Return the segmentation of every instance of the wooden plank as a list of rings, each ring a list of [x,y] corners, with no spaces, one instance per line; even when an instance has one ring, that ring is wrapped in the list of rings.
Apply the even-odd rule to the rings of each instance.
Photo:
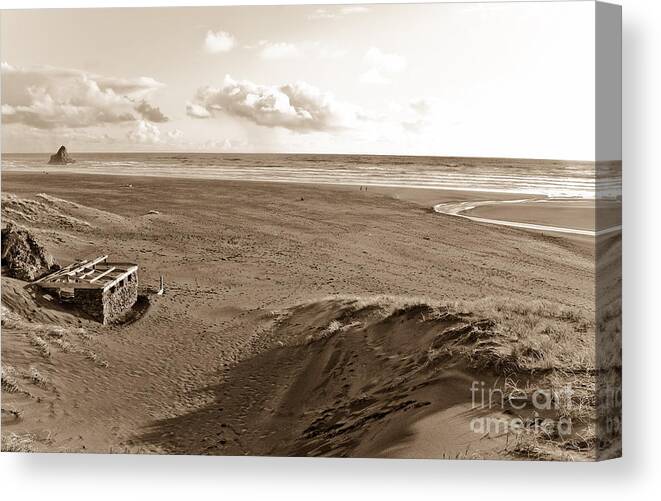
[[[85,269],[95,265],[102,261],[106,260],[108,257],[108,255],[104,255],[96,258],[93,260],[85,264],[73,269],[66,273],[67,275],[71,275],[79,272],[84,270]]]
[[[96,269],[92,269],[90,270],[85,272],[81,274],[74,278],[79,279],[81,280],[84,279],[88,276],[93,274],[97,271]]]
[[[93,283],[95,282],[106,275],[110,273],[116,269],[117,268],[113,266],[103,272],[95,277],[89,280],[89,283]]]
[[[66,276],[71,276],[95,265],[107,259],[109,255],[106,255],[95,258],[94,260],[90,261],[86,259],[84,260],[75,262],[61,269],[34,282],[37,283],[48,282],[60,277]]]
[[[68,272],[74,266],[87,261],[86,259],[82,261],[74,262],[69,265],[41,278],[33,283],[39,283],[43,281],[49,281],[59,276],[62,276]]]
[[[116,284],[129,275],[137,271],[138,267],[137,265],[133,265],[135,266],[131,266],[128,270],[116,277],[111,281],[104,285],[103,290],[104,288],[104,291]]]

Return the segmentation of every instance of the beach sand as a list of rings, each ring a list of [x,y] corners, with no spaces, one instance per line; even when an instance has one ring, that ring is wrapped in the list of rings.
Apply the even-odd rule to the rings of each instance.
[[[482,332],[472,311],[449,317],[410,307],[408,298],[426,304],[507,300],[519,304],[548,303],[594,316],[594,248],[581,239],[483,224],[432,212],[433,203],[468,199],[494,200],[512,197],[493,194],[348,187],[87,175],[2,173],[2,191],[23,200],[41,200],[42,206],[3,202],[3,220],[13,219],[35,231],[61,262],[103,254],[139,264],[140,285],[155,287],[163,274],[167,293],[153,300],[144,316],[127,325],[103,326],[49,306],[39,306],[19,281],[3,277],[3,305],[10,307],[2,332],[2,368],[10,366],[21,392],[3,392],[3,432],[30,437],[37,449],[53,451],[138,452],[405,457],[504,457],[507,445],[503,436],[482,437],[468,432],[471,380],[496,381],[498,371],[482,370],[468,361],[430,365],[430,347],[444,333],[465,325]],[[38,342],[30,342],[30,329],[48,329],[49,324],[63,327],[69,346],[44,333],[51,355],[39,354]],[[557,216],[540,206],[522,216],[549,223]],[[595,331],[577,329],[577,346],[589,352]],[[561,216],[588,227],[590,216],[581,219],[577,207],[566,207]],[[32,368],[45,376],[42,384],[29,380]]]

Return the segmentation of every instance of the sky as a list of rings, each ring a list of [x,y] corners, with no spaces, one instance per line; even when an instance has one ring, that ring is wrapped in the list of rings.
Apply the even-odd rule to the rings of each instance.
[[[340,153],[539,158],[593,160],[595,147],[595,47],[594,4],[590,2],[545,2],[541,3],[368,5],[101,9],[3,11],[1,15],[0,56],[2,63],[2,151],[7,152],[49,152],[64,143],[70,151],[163,151],[273,153]]]

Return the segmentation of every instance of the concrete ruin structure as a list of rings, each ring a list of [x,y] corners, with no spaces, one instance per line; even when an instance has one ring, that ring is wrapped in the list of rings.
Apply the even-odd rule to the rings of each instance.
[[[105,255],[94,259],[75,262],[34,282],[38,286],[44,291],[57,298],[62,302],[72,304],[94,319],[104,324],[112,323],[121,319],[131,310],[138,298],[138,265],[131,263],[115,263],[106,261],[109,256]]]

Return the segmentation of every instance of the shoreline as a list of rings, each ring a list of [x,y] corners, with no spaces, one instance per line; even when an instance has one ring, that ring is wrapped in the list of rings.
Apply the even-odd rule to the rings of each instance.
[[[582,237],[592,237],[618,230],[613,228],[594,232],[594,214],[595,200],[582,198],[553,198],[540,194],[531,193],[450,188],[431,188],[427,186],[362,184],[352,183],[302,182],[287,180],[269,180],[227,179],[215,177],[206,178],[195,176],[161,175],[113,173],[94,173],[48,168],[37,172],[23,169],[9,170],[3,169],[2,176],[68,176],[110,178],[123,179],[120,188],[130,185],[129,181],[134,179],[190,182],[217,183],[247,183],[257,185],[271,185],[298,186],[310,188],[350,191],[360,188],[360,196],[369,196],[369,194],[381,194],[395,199],[420,205],[437,213],[461,217],[479,223],[516,228],[527,230]],[[530,221],[530,210],[526,217],[508,212],[511,220],[496,217],[504,206],[514,204],[512,197],[526,197],[515,200],[523,204],[544,202],[554,204],[570,202],[579,202],[582,206],[572,213],[570,218],[564,215],[558,219],[554,216],[555,207],[538,208],[534,213],[542,217],[540,221]],[[583,220],[591,220],[591,227],[571,228],[571,217]],[[455,208],[463,204],[467,207],[457,212]],[[481,213],[473,215],[463,213],[477,210]],[[441,209],[445,204],[452,209],[445,211]]]
[[[401,189],[462,192],[481,193],[507,194],[511,196],[521,196],[528,195],[543,198],[578,200],[594,200],[594,198],[577,196],[562,197],[522,190],[515,190],[480,188],[468,189],[462,186],[444,186],[429,184],[424,184],[388,182],[378,182],[367,179],[363,181],[351,181],[340,182],[335,180],[324,181],[318,178],[313,178],[298,180],[294,178],[279,178],[274,175],[262,178],[251,178],[240,176],[230,176],[216,173],[212,170],[208,173],[189,175],[194,170],[188,169],[188,175],[173,172],[169,173],[161,171],[157,173],[150,173],[143,170],[138,173],[133,173],[124,171],[115,173],[107,172],[90,172],[90,168],[78,168],[68,164],[67,166],[30,168],[9,166],[2,168],[3,172],[11,173],[32,174],[97,175],[102,176],[160,178],[166,179],[199,180],[288,184],[296,184],[320,186],[368,187],[378,189]]]

